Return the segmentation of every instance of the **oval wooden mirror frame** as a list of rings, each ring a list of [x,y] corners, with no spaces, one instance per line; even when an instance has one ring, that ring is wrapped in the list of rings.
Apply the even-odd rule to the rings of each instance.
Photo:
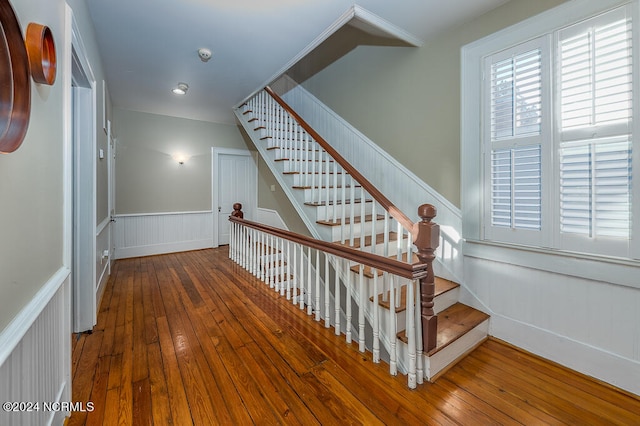
[[[2,37],[0,37],[0,153],[9,153],[15,151],[22,144],[28,127],[30,115],[31,76],[28,57],[20,26],[13,9],[8,0],[0,0],[0,25],[2,29]]]
[[[27,27],[25,39],[26,47],[29,60],[32,77],[35,82],[48,85],[53,85],[56,77],[56,54],[55,45],[52,33],[49,27],[35,23],[30,23]]]

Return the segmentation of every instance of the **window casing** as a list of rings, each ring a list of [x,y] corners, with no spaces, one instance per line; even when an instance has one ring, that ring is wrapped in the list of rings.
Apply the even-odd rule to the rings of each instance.
[[[638,22],[632,22],[635,8],[627,4],[574,23],[557,28],[531,40],[485,55],[483,59],[482,98],[482,196],[481,239],[498,242],[527,245],[619,257],[640,257],[633,238],[634,222],[633,183],[634,157],[640,149],[634,127],[638,122],[638,61],[637,48],[632,41]],[[640,218],[635,214],[636,229],[640,224]]]

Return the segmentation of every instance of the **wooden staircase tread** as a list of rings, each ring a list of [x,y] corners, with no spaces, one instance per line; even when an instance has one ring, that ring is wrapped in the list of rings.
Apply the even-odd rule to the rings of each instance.
[[[437,342],[436,347],[426,355],[432,356],[448,346],[485,321],[490,317],[488,314],[461,303],[457,303],[438,314]],[[397,334],[398,339],[407,344],[406,330],[404,330]]]
[[[459,284],[453,282],[439,277],[435,277],[435,290],[434,297],[437,297],[447,292],[459,287]],[[402,285],[399,304],[396,308],[396,313],[406,311],[406,295],[407,285]],[[383,308],[388,310],[390,309],[389,296],[389,291],[378,295],[378,305]],[[370,297],[370,301],[373,301],[373,297]]]
[[[457,303],[438,314],[438,331],[437,344],[435,349],[429,352],[429,356],[433,355],[446,347],[489,318],[488,314],[461,303]]]
[[[341,219],[337,219],[337,221],[335,222],[331,220],[319,220],[315,222],[322,225],[331,226],[340,226],[342,223]],[[371,222],[374,216],[370,214],[365,216],[365,222]],[[361,223],[361,216],[354,216],[354,223]],[[350,217],[347,217],[345,222],[345,226],[351,223]],[[377,215],[377,220],[384,220],[384,215]]]

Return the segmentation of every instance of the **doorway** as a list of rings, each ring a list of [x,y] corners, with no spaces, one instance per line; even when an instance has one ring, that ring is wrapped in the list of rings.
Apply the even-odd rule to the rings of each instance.
[[[214,231],[213,247],[229,244],[229,223],[228,218],[233,210],[233,204],[237,202],[242,204],[245,219],[255,220],[257,209],[257,168],[255,154],[247,150],[243,150],[219,148],[212,148],[212,176]]]
[[[71,128],[72,142],[72,251],[71,266],[72,310],[72,320],[73,332],[83,332],[92,330],[97,318],[96,295],[96,242],[95,161],[95,131],[96,127],[95,98],[95,81],[84,50],[75,21],[72,21],[72,28]]]

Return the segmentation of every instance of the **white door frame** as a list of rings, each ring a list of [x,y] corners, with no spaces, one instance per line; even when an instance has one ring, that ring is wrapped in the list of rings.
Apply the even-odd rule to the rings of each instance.
[[[108,208],[110,224],[108,229],[109,234],[108,238],[109,242],[108,247],[109,252],[108,261],[108,274],[111,275],[111,270],[113,262],[115,258],[115,186],[115,166],[116,142],[113,131],[111,120],[107,120],[107,127],[108,157]]]
[[[72,197],[73,201],[72,283],[72,301],[73,305],[72,324],[74,332],[90,331],[96,323],[97,315],[96,286],[96,160],[96,83],[76,21],[72,20],[71,28],[72,32],[72,84],[70,88],[73,105],[71,109],[72,125],[73,179]]]
[[[224,177],[219,176],[219,171],[218,164],[220,155],[235,155],[251,157],[254,165],[253,176],[247,177],[254,180],[254,194],[250,197],[253,201],[253,206],[243,206],[243,210],[246,219],[255,219],[257,212],[257,188],[258,176],[256,152],[247,150],[227,148],[223,148],[211,147],[212,161],[211,165],[212,199],[213,240],[213,247],[219,247],[219,223],[218,219],[219,195],[219,191],[218,184]]]

